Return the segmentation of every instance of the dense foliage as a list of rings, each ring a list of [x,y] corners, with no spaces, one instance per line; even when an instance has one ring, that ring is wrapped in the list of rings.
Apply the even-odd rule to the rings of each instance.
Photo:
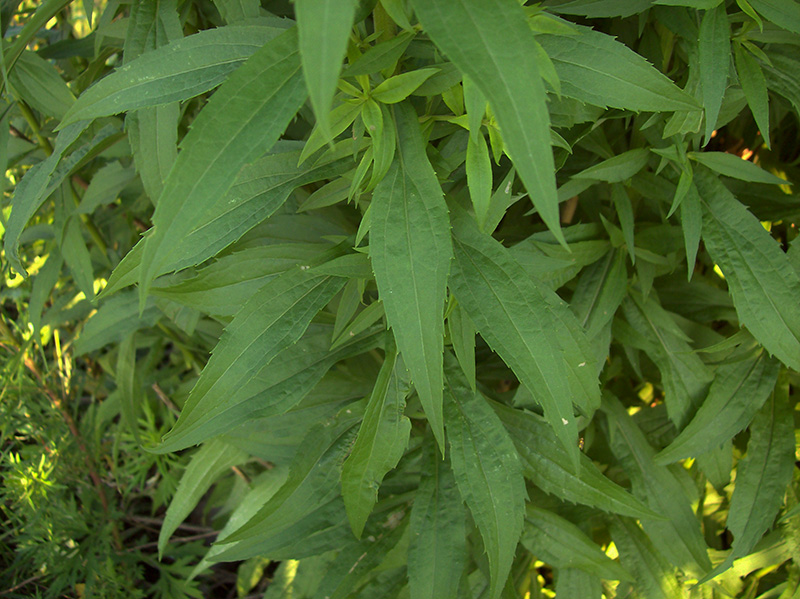
[[[800,583],[800,477],[795,470],[800,360],[800,167],[800,4],[795,0],[262,0],[4,0],[0,156],[6,174],[3,207],[3,524],[3,588],[10,596],[151,597],[219,596],[227,562],[241,562],[231,594],[302,599],[796,597]]]

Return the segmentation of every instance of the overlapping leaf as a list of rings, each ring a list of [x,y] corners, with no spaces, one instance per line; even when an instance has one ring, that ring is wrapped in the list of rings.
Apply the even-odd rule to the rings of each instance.
[[[443,446],[442,389],[443,314],[447,279],[452,253],[446,205],[438,182],[425,152],[416,114],[409,104],[401,104],[393,110],[398,136],[398,146],[394,162],[386,176],[375,189],[371,206],[370,255],[380,296],[391,328],[439,444]]]

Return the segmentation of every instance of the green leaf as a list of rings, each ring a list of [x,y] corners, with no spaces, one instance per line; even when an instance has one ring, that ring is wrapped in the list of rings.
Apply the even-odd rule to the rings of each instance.
[[[635,232],[634,217],[632,204],[626,188],[620,184],[613,184],[611,190],[611,195],[619,220],[628,253],[631,259],[632,264],[635,264]]]
[[[146,240],[140,273],[140,297],[145,297],[152,281],[169,258],[175,243],[191,232],[204,215],[232,185],[239,170],[269,150],[306,98],[299,61],[296,29],[291,29],[266,44],[229,77],[196,118],[191,129],[181,142],[182,149],[166,182],[153,217],[154,230]],[[155,51],[141,57],[146,58],[159,52]]]
[[[321,244],[288,243],[253,247],[228,254],[199,270],[195,276],[172,284],[168,279],[163,283],[158,282],[152,289],[152,294],[158,297],[164,297],[214,316],[234,316],[249,299],[265,284],[279,274],[299,265],[304,265],[314,261],[328,246]]]
[[[578,466],[577,426],[572,407],[573,402],[588,415],[598,406],[599,394],[591,348],[576,318],[556,294],[532,279],[501,244],[478,230],[473,218],[457,206],[452,206],[452,216],[455,254],[450,281],[451,289],[487,342],[513,370],[523,384],[534,393],[544,408],[545,415],[569,455],[575,470]]]
[[[324,138],[331,140],[329,116],[330,111],[355,14],[357,0],[295,0],[294,6],[299,34],[299,43],[303,72],[310,100],[321,131]]]
[[[78,121],[112,115],[144,107],[150,107],[191,98],[219,86],[252,55],[269,42],[280,35],[286,29],[264,26],[228,26],[203,31],[148,52],[115,71],[84,92],[62,120],[61,128]]]
[[[314,317],[344,285],[345,280],[316,274],[309,270],[298,267],[287,272],[264,285],[241,309],[226,328],[191,393],[178,421],[170,433],[165,436],[159,452],[173,451],[191,444],[185,440],[189,432],[196,432],[197,422],[207,421],[229,409],[231,398],[277,355],[300,338]]]
[[[615,561],[610,558],[576,525],[550,511],[530,505],[526,509],[525,529],[521,539],[522,545],[538,558],[556,568],[577,568],[603,579],[633,581],[633,577]]]
[[[579,35],[568,36],[540,35],[536,38],[551,58],[561,82],[562,95],[591,104],[604,107],[608,106],[630,110],[662,112],[671,111],[698,111],[701,107],[693,97],[681,90],[643,58],[612,37],[597,31],[582,28]]]
[[[608,512],[626,515],[637,518],[658,516],[632,495],[603,475],[586,455],[580,454],[580,468],[576,474],[569,465],[569,457],[552,430],[542,418],[531,413],[493,402],[492,406],[509,432],[521,459],[524,475],[543,491],[568,501],[595,507]]]
[[[77,209],[78,212],[90,214],[101,205],[106,205],[116,200],[119,194],[135,177],[135,171],[131,168],[125,168],[118,162],[113,162],[97,171],[85,192]]]
[[[616,517],[611,520],[610,527],[611,534],[620,556],[620,560],[624,567],[635,576],[637,589],[645,599],[671,599],[681,596],[682,592],[675,575],[674,568],[658,550],[653,542],[646,536],[637,523],[629,518],[622,518]]]
[[[135,377],[136,355],[135,332],[131,332],[122,342],[119,347],[116,365],[116,382],[120,400],[122,418],[133,434],[138,444],[142,445],[137,418]]]
[[[373,99],[386,104],[398,103],[406,98],[412,93],[426,80],[438,71],[438,69],[432,68],[425,68],[397,75],[385,80],[372,90],[370,95]]]
[[[731,55],[730,44],[730,27],[725,5],[721,4],[715,8],[706,10],[700,25],[699,38],[699,58],[701,90],[706,119],[704,139],[706,144],[710,141],[712,132],[716,127],[717,120],[724,96],[727,83]]]
[[[706,545],[697,519],[691,507],[689,499],[676,476],[666,467],[657,465],[654,460],[655,452],[640,429],[617,399],[608,394],[603,397],[602,408],[608,419],[609,441],[613,452],[630,478],[637,496],[645,498],[651,509],[667,519],[661,520],[642,518],[641,522],[652,542],[656,543],[671,563],[698,577],[711,568]]]
[[[793,369],[800,370],[800,314],[796,309],[796,298],[800,296],[800,279],[778,244],[747,209],[737,201],[713,173],[699,167],[695,172],[695,182],[702,200],[703,216],[703,238],[708,252],[724,274],[740,321],[767,350]]]
[[[479,227],[483,229],[486,221],[492,194],[492,174],[491,161],[485,139],[479,132],[478,135],[469,137],[466,154],[466,173],[469,190]]]
[[[452,466],[456,482],[479,530],[488,556],[491,583],[488,597],[495,599],[499,597],[511,567],[523,525],[526,492],[522,471],[514,444],[497,416],[482,395],[470,389],[453,358],[448,363],[445,414]]]
[[[739,81],[751,111],[767,148],[770,148],[769,101],[766,80],[762,70],[755,57],[741,45],[736,44],[734,56]]]
[[[396,132],[393,117],[388,107],[377,103],[373,100],[368,100],[363,106],[361,114],[366,129],[372,140],[374,163],[370,182],[367,188],[374,188],[384,177],[391,166],[396,151]]]
[[[216,556],[229,547],[219,543],[226,539],[231,533],[242,526],[254,516],[275,494],[285,482],[288,474],[288,466],[278,466],[263,472],[253,479],[250,487],[234,509],[225,524],[219,532],[216,542],[194,568],[190,577],[194,577],[199,573],[208,569]]]
[[[137,308],[136,294],[132,292],[121,294],[103,303],[99,308],[84,325],[73,349],[78,356],[100,349],[110,343],[119,343],[129,334],[134,331],[153,326],[163,314],[157,309],[152,301],[147,304],[144,311],[140,314]]]
[[[631,291],[628,298],[624,300],[622,306],[626,319],[637,333],[643,337],[643,343],[637,344],[640,349],[644,349],[656,365],[661,373],[667,411],[671,420],[679,427],[684,426],[705,395],[713,376],[712,372],[703,362],[688,343],[689,340],[675,322],[674,316],[662,308],[656,299],[651,295],[645,299],[639,292]]]
[[[13,70],[8,73],[8,80],[19,97],[46,116],[62,119],[75,102],[75,98],[71,91],[52,64],[40,57],[37,53],[27,50],[20,55]]]
[[[561,243],[565,243],[560,229],[558,207],[545,90],[536,60],[537,53],[536,44],[522,8],[513,0],[461,0],[454,2],[447,0],[414,0],[412,4],[421,23],[434,42],[476,86],[489,101],[500,128],[505,146],[539,214]]]
[[[439,444],[443,448],[442,391],[443,314],[447,279],[452,253],[447,212],[441,189],[426,154],[416,114],[410,105],[404,104],[392,109],[398,133],[398,146],[394,162],[387,175],[374,190],[371,207],[370,255],[378,289],[386,314],[389,326],[393,329],[398,346]]]
[[[413,32],[404,32],[389,40],[379,43],[372,47],[346,68],[342,74],[343,77],[353,77],[363,75],[369,75],[393,67],[403,55],[406,49],[415,36]]]
[[[625,255],[620,251],[613,251],[608,253],[608,257],[586,268],[578,281],[570,306],[585,330],[587,338],[591,339],[597,336],[611,321],[627,293],[627,271],[625,265]]]
[[[562,568],[557,571],[556,586],[556,595],[560,593],[562,597],[580,597],[586,599],[602,599],[602,583],[599,578],[582,570],[575,568]]]
[[[153,202],[157,201],[168,173],[177,156],[178,124],[180,117],[180,107],[177,101],[168,104],[131,111],[126,116],[126,126],[135,164],[147,194]],[[155,2],[138,2],[132,6],[123,55],[126,65],[142,54],[164,46],[183,37],[182,27],[178,14],[175,0]]]
[[[763,535],[771,526],[783,501],[787,486],[791,482],[795,459],[795,441],[794,422],[789,397],[789,383],[787,374],[784,370],[773,392],[756,415],[750,427],[750,438],[745,456],[739,463],[735,486],[726,525],[734,537],[732,548],[726,560],[705,578],[708,579],[717,575],[732,565],[734,560],[749,554]]]
[[[694,271],[697,253],[702,232],[702,213],[700,196],[693,182],[687,191],[686,195],[681,203],[680,216],[684,238],[684,243],[686,255],[688,275],[688,280],[690,280]]]
[[[242,169],[234,184],[225,195],[220,197],[184,238],[166,240],[173,245],[168,262],[160,269],[159,275],[202,263],[238,239],[245,233],[278,210],[297,187],[341,174],[351,166],[351,159],[341,159],[313,166],[298,166],[299,152],[282,152],[266,156]],[[102,295],[107,296],[137,281],[145,243],[143,238],[125,256],[113,272]],[[312,218],[305,216],[295,216],[305,229],[311,226]],[[301,251],[298,256],[307,255]]]
[[[652,0],[573,0],[573,1],[555,5],[550,9],[554,12],[561,14],[581,15],[592,18],[627,17],[643,12],[652,4]]]
[[[12,198],[12,209],[4,228],[4,249],[6,258],[13,269],[24,276],[28,274],[20,261],[19,252],[19,240],[25,226],[35,213],[61,180],[57,178],[53,181],[55,172],[67,150],[71,147],[86,128],[87,123],[77,123],[61,131],[56,138],[55,147],[51,155],[31,168],[17,185]]]
[[[449,460],[440,458],[433,443],[429,443],[425,451],[420,484],[412,507],[410,524],[411,540],[408,551],[408,573],[411,599],[457,599],[460,579],[467,562],[466,517],[463,500],[459,492]]]
[[[356,426],[364,411],[354,406],[343,411],[330,421],[318,424],[311,428],[301,444],[302,450],[296,454],[285,483],[280,489],[249,521],[226,538],[224,544],[247,540],[253,543],[264,542],[296,524],[302,522],[304,518],[335,499],[339,494],[339,482],[343,462],[355,439],[357,431]],[[239,542],[233,549],[241,553],[247,546]],[[227,559],[238,559],[223,553],[220,557]]]
[[[234,23],[237,21],[259,18],[260,4],[259,0],[214,0],[214,3],[217,7],[226,23]]]
[[[679,459],[706,453],[730,439],[746,427],[774,389],[778,374],[780,364],[767,356],[766,352],[760,351],[754,358],[743,361],[738,357],[734,357],[730,363],[721,365],[715,374],[715,378],[704,401],[693,418],[672,443],[657,455],[656,463],[667,464]]]
[[[353,533],[360,539],[367,520],[378,498],[378,490],[385,475],[396,466],[406,449],[411,429],[411,422],[403,413],[409,382],[402,360],[398,359],[393,340],[387,339],[385,358],[369,401],[353,448],[343,467],[342,474],[342,493]]]
[[[625,181],[629,179],[647,165],[651,153],[646,149],[635,149],[622,153],[590,167],[572,176],[578,179],[590,179],[608,182],[609,183],[617,183]]]
[[[795,0],[749,0],[751,6],[767,19],[780,27],[792,32],[800,34],[800,4]]]
[[[455,307],[450,312],[448,318],[448,330],[455,354],[471,388],[476,390],[476,364],[475,360],[476,334],[475,326],[461,305],[456,303]]]
[[[203,445],[193,456],[182,476],[174,495],[169,506],[159,533],[158,544],[159,557],[161,557],[171,536],[181,523],[191,512],[205,493],[216,480],[233,466],[239,465],[247,460],[249,456],[244,452],[221,441],[214,439]]]
[[[788,183],[787,180],[779,178],[751,162],[740,158],[736,155],[723,152],[688,152],[688,157],[698,163],[725,176],[755,183],[762,183],[779,185]]]

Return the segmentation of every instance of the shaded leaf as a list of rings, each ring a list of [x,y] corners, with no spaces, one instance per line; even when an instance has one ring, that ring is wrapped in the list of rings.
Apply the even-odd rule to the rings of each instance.
[[[378,490],[385,475],[396,466],[406,449],[411,429],[411,422],[403,413],[409,385],[406,369],[393,346],[395,342],[387,340],[385,359],[370,397],[356,441],[343,467],[342,474],[342,493],[353,532],[359,539],[378,496]]]
[[[410,528],[411,540],[408,551],[408,573],[411,599],[457,599],[459,582],[467,562],[466,527],[466,515],[462,498],[460,494],[448,459],[441,459],[432,442],[425,452],[420,486],[415,497],[411,515]]]
[[[715,129],[726,88],[731,55],[730,46],[730,27],[724,3],[715,8],[706,10],[701,21],[699,33],[699,50],[700,84],[706,120],[704,138],[706,144],[711,138],[711,133]]]
[[[514,445],[499,419],[482,395],[470,389],[452,358],[448,366],[445,414],[452,466],[456,482],[480,532],[488,555],[491,585],[489,596],[494,599],[499,597],[511,567],[523,522],[526,494],[522,471]]]
[[[737,357],[728,364],[724,364],[718,367],[708,395],[692,419],[671,444],[657,455],[656,462],[663,464],[670,463],[680,459],[705,453],[724,443],[746,427],[767,399],[775,385],[780,365],[777,360],[771,359],[765,352],[759,351],[754,358],[743,361]]]
[[[576,568],[604,579],[633,581],[633,577],[615,561],[611,559],[576,525],[550,511],[530,505],[526,509],[525,529],[520,542],[536,557],[557,568]]]
[[[186,439],[187,433],[197,426],[196,421],[207,421],[227,409],[231,398],[277,355],[300,338],[317,312],[344,286],[346,280],[316,274],[307,269],[295,268],[267,283],[243,306],[226,328],[210,359],[193,389],[177,423],[164,439],[159,451],[174,451],[190,444]]]
[[[650,509],[628,492],[603,475],[586,455],[580,453],[580,466],[577,475],[570,466],[567,453],[560,444],[553,431],[542,418],[529,412],[515,409],[493,402],[492,406],[509,432],[521,459],[524,475],[543,491],[569,501],[599,508],[604,511],[637,517],[658,517]]]
[[[232,467],[242,463],[248,459],[248,454],[219,440],[212,440],[200,448],[193,456],[183,474],[169,506],[159,533],[158,546],[159,556],[162,556],[169,539],[180,524],[191,512],[205,493],[218,478]]]
[[[702,200],[703,216],[703,238],[708,252],[724,273],[741,325],[746,326],[766,349],[792,368],[800,370],[800,313],[796,309],[796,298],[800,296],[800,279],[778,244],[751,213],[746,210],[711,172],[698,167],[695,173],[695,182]]]

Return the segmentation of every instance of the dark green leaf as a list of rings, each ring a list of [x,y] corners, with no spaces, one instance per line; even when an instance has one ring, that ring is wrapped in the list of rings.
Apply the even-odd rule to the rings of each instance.
[[[230,76],[197,117],[191,130],[182,141],[182,149],[166,181],[153,218],[154,230],[146,239],[140,274],[140,295],[144,298],[152,281],[169,259],[175,247],[202,219],[204,215],[232,185],[240,168],[251,162],[270,149],[306,98],[297,48],[297,32],[294,28],[267,43]],[[144,55],[143,59],[159,53],[155,51]]]
[[[455,205],[452,210],[455,258],[450,283],[452,290],[486,341],[511,367],[524,385],[534,393],[544,408],[546,417],[569,454],[576,471],[578,466],[577,427],[572,408],[573,402],[588,415],[596,409],[599,396],[592,352],[584,333],[575,317],[557,295],[529,277],[503,246],[489,236],[479,231],[473,218]]]
[[[447,0],[414,0],[413,6],[424,28],[436,44],[479,89],[488,100],[502,132],[504,143],[520,177],[540,215],[559,241],[564,242],[558,219],[558,207],[549,129],[549,119],[545,101],[545,91],[536,61],[536,45],[522,10],[514,0],[460,0],[454,3]]]
[[[489,558],[491,587],[489,595],[492,599],[499,597],[511,567],[523,522],[526,494],[522,471],[516,450],[506,430],[483,396],[469,388],[453,358],[448,366],[445,414],[452,465],[458,487],[481,534]]]
[[[393,109],[398,135],[398,146],[394,162],[387,175],[375,189],[371,206],[370,255],[380,296],[385,309],[389,326],[393,329],[398,346],[439,444],[443,447],[442,388],[443,315],[447,277],[452,253],[447,212],[441,189],[425,152],[416,114],[410,105],[404,104]]]
[[[796,309],[796,298],[800,296],[800,279],[778,244],[748,210],[737,201],[712,172],[699,168],[695,171],[695,182],[702,200],[703,214],[703,238],[709,253],[725,275],[741,325],[746,326],[768,351],[794,369],[800,369],[800,313]]]

